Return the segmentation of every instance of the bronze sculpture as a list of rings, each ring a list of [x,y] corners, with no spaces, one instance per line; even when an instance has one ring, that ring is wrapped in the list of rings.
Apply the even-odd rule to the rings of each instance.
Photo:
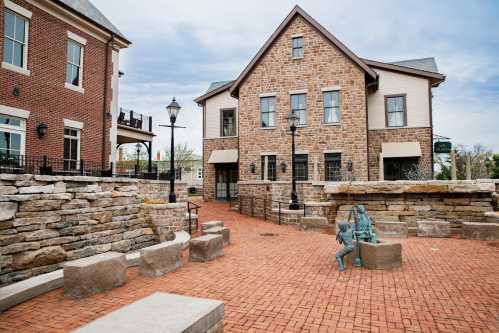
[[[347,254],[351,253],[354,249],[353,242],[353,231],[350,223],[342,221],[338,225],[339,232],[336,237],[336,239],[339,243],[344,245],[344,247],[336,253],[336,259],[338,263],[339,267],[339,271],[342,272],[345,270],[345,265],[344,258]]]

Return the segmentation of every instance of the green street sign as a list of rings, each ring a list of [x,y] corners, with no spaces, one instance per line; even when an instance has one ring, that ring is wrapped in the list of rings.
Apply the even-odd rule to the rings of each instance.
[[[434,143],[434,152],[436,153],[447,154],[451,152],[452,146],[451,142],[440,141]]]

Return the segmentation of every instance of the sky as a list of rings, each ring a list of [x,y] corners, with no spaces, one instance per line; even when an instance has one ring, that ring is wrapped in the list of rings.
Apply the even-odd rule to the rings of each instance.
[[[169,122],[166,108],[174,95],[182,107],[176,123],[188,128],[176,130],[175,141],[189,144],[198,154],[202,152],[202,111],[192,100],[204,93],[212,81],[232,80],[236,78],[295,5],[299,5],[360,57],[386,62],[435,56],[440,71],[448,78],[440,87],[434,89],[433,116],[435,134],[451,138],[453,144],[462,144],[469,147],[479,143],[499,153],[499,1],[492,0],[468,1],[352,1],[325,0],[321,1],[254,0],[250,1],[195,0],[91,0],[103,13],[134,44],[120,53],[120,66],[125,75],[120,81],[119,106],[152,116],[157,136],[153,143],[153,151],[162,150],[169,146],[170,135],[167,129],[156,127]]]

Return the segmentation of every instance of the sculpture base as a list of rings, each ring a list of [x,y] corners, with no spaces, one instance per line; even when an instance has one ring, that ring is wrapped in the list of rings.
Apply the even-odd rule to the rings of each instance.
[[[362,241],[360,243],[360,255],[362,263],[362,267],[369,269],[388,269],[401,267],[402,263],[402,247],[401,243],[382,240],[378,240],[378,243],[370,243]],[[355,250],[345,257],[345,262],[347,267],[355,266],[355,260],[357,256],[357,248],[355,240],[354,242]]]

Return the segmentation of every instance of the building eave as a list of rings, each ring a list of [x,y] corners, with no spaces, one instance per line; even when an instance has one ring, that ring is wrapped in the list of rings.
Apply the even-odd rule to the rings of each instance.
[[[205,101],[210,98],[223,92],[229,90],[232,85],[235,81],[230,81],[223,85],[204,94],[200,96],[193,100],[199,105],[204,105]]]

